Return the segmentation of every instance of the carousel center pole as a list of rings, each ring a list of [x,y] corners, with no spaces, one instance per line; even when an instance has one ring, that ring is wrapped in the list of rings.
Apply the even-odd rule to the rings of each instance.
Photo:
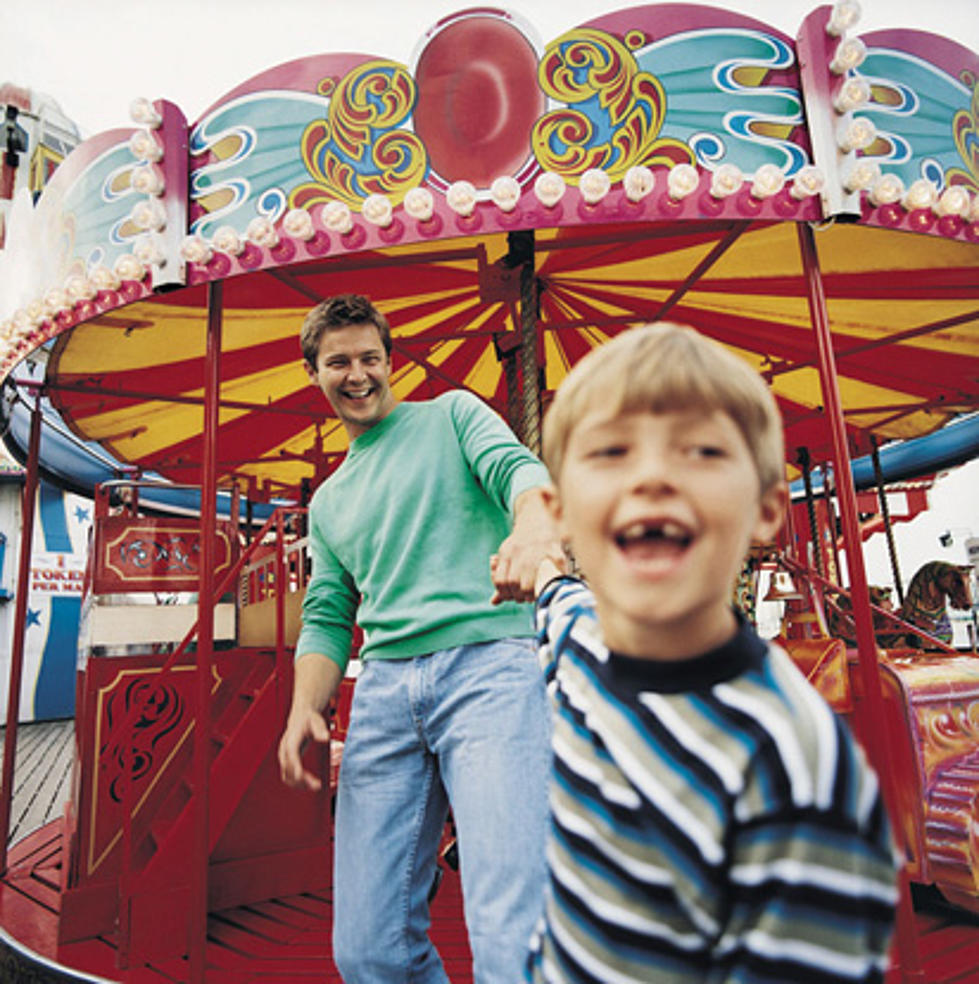
[[[192,869],[189,947],[191,983],[200,984],[205,980],[209,852],[209,799],[211,694],[212,684],[214,577],[215,558],[217,442],[220,394],[220,363],[223,298],[223,284],[218,281],[209,284],[205,377],[205,391],[200,522],[201,561],[198,608],[197,666],[196,670],[197,700],[193,769],[196,806],[194,817],[194,852]]]
[[[808,303],[817,346],[821,389],[830,426],[837,479],[837,487],[850,582],[853,615],[856,628],[858,660],[869,726],[864,730],[870,758],[881,779],[881,786],[892,820],[896,821],[896,777],[886,740],[884,703],[876,652],[876,644],[861,545],[856,496],[850,464],[828,314],[813,230],[808,223],[798,223],[797,230],[806,283]],[[898,879],[899,891],[896,937],[903,981],[924,982],[906,866],[902,866]],[[895,834],[903,828],[893,821]]]
[[[537,312],[538,302],[535,263],[535,242],[533,230],[521,230],[508,234],[510,254],[520,262],[520,324],[521,336],[520,355],[522,375],[522,395],[523,399],[521,437],[530,450],[539,455],[541,448],[540,395],[537,326]]]
[[[42,414],[41,407],[41,392],[39,388],[35,395],[35,405],[32,412],[28,456],[21,512],[22,516],[19,567],[15,605],[3,761],[0,783],[0,876],[7,873],[7,851],[13,790],[13,782],[28,603],[30,569],[38,477]]]

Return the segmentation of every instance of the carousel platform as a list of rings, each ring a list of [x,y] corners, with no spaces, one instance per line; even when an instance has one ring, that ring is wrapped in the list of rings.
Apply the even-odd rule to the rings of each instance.
[[[8,872],[0,881],[0,980],[13,984],[79,981],[130,981],[136,984],[175,984],[189,979],[186,960],[164,960],[128,974],[118,967],[118,942],[111,934],[59,946],[57,936],[62,880],[63,823],[59,815],[70,777],[70,753],[72,725],[70,721],[20,727],[18,737],[18,774],[23,769],[14,797]],[[330,955],[331,889],[326,884],[320,890],[212,912],[209,917],[206,955],[208,984],[288,984],[314,981],[341,984]],[[979,917],[946,904],[935,891],[917,889],[915,899],[919,945],[926,984],[977,984],[979,975]],[[472,984],[471,958],[466,936],[459,878],[447,868],[432,908],[432,934],[452,984]],[[890,970],[885,984],[899,984],[903,979],[899,968]]]
[[[61,816],[70,785],[73,721],[25,725],[18,727],[16,784],[12,810],[8,873],[0,881],[0,980],[6,984],[125,980],[140,984],[187,981],[187,961],[174,958],[127,974],[118,967],[118,942],[111,934],[65,945],[57,944],[65,828]],[[331,891],[327,884],[321,890],[213,912],[209,915],[206,958],[208,984],[341,982],[330,955]],[[433,937],[453,984],[472,984],[471,958],[464,926],[459,878],[453,871],[446,869],[432,909]]]

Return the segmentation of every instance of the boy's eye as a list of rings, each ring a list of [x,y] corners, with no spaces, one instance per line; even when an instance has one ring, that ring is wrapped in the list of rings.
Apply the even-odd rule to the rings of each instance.
[[[724,457],[727,453],[722,447],[710,444],[696,444],[688,447],[688,454],[694,457],[707,459]]]
[[[590,458],[616,458],[624,456],[627,452],[626,446],[619,444],[611,444],[607,445],[600,445],[589,450],[586,456]]]

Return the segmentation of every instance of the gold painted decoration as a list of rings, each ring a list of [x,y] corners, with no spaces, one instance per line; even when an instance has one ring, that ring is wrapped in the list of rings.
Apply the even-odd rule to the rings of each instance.
[[[628,44],[603,31],[583,28],[565,34],[550,45],[539,65],[539,84],[550,97],[568,105],[543,115],[532,130],[532,145],[536,158],[543,169],[557,172],[572,184],[589,168],[602,168],[613,181],[620,180],[631,166],[694,163],[694,154],[685,143],[659,136],[666,113],[666,94],[657,76],[640,70],[630,47],[639,46],[642,37],[634,31],[627,36]]]
[[[371,194],[385,194],[395,206],[399,204],[410,189],[420,184],[427,170],[427,155],[422,141],[410,130],[399,128],[409,117],[416,99],[415,83],[405,67],[394,61],[376,60],[359,66],[334,85],[331,79],[324,80],[319,87],[321,94],[330,96],[327,118],[310,123],[302,135],[300,149],[303,162],[313,180],[293,188],[289,198],[290,207],[306,207],[332,200],[339,200],[358,210],[364,198]]]

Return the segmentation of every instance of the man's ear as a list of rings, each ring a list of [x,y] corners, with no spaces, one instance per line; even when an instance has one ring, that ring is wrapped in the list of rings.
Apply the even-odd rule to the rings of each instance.
[[[303,367],[311,384],[319,388],[319,383],[316,371],[305,358],[302,362]]]
[[[759,504],[758,519],[752,535],[753,542],[762,543],[768,543],[774,540],[785,518],[788,500],[788,489],[784,482],[780,482],[765,491],[761,496]]]

